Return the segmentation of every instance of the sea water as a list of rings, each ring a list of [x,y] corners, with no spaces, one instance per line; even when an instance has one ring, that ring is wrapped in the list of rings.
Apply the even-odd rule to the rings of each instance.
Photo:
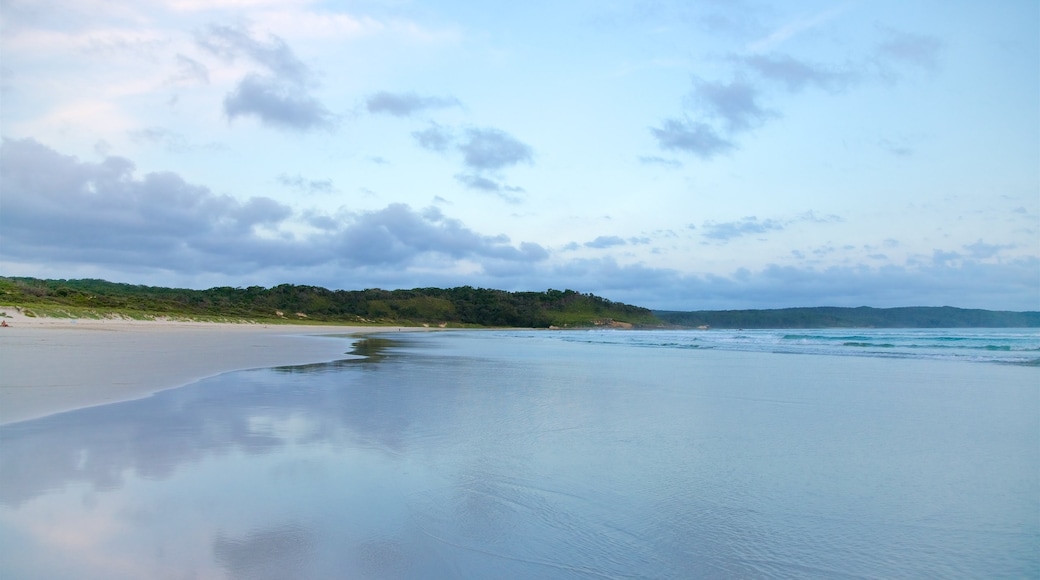
[[[0,427],[0,578],[891,578],[1038,577],[1040,573],[1040,337],[1036,331],[815,331],[590,332],[502,331],[386,334],[359,340],[355,356],[334,363],[231,373],[144,399],[79,410]]]

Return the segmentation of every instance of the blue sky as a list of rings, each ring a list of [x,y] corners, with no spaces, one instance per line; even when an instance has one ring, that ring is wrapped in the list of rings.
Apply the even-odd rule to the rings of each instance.
[[[1032,0],[911,2],[593,1],[515,3],[270,0],[2,0],[0,15],[0,274],[63,278],[96,277],[131,283],[191,287],[305,284],[348,289],[470,285],[515,290],[573,289],[658,309],[945,305],[1010,310],[1040,310],[1040,4]]]

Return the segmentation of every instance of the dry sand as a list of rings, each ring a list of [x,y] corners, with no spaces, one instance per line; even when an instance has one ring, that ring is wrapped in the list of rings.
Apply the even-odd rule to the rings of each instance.
[[[8,327],[0,328],[0,425],[78,408],[143,397],[153,393],[233,370],[324,362],[347,358],[353,339],[349,335],[396,330],[383,327],[271,326],[257,324],[228,324],[189,322],[27,318],[13,308],[0,308],[7,316]]]

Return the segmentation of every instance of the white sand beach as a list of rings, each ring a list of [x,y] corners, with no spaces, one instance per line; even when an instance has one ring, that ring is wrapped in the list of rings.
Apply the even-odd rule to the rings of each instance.
[[[347,335],[398,330],[390,327],[306,326],[160,321],[60,319],[25,317],[13,308],[6,308],[8,326],[0,328],[0,425],[83,407],[142,397],[158,391],[184,385],[203,378],[235,370],[323,362],[346,358],[352,342]]]

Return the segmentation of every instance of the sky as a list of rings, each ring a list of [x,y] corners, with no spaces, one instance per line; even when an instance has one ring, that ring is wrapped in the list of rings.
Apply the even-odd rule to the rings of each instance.
[[[0,0],[0,275],[77,278],[188,288],[296,284],[342,289],[474,286],[519,291],[571,289],[656,309],[682,310],[841,306],[949,306],[1003,310],[1040,310],[1040,3],[1033,0],[752,1],[748,0],[485,2],[385,0]]]

